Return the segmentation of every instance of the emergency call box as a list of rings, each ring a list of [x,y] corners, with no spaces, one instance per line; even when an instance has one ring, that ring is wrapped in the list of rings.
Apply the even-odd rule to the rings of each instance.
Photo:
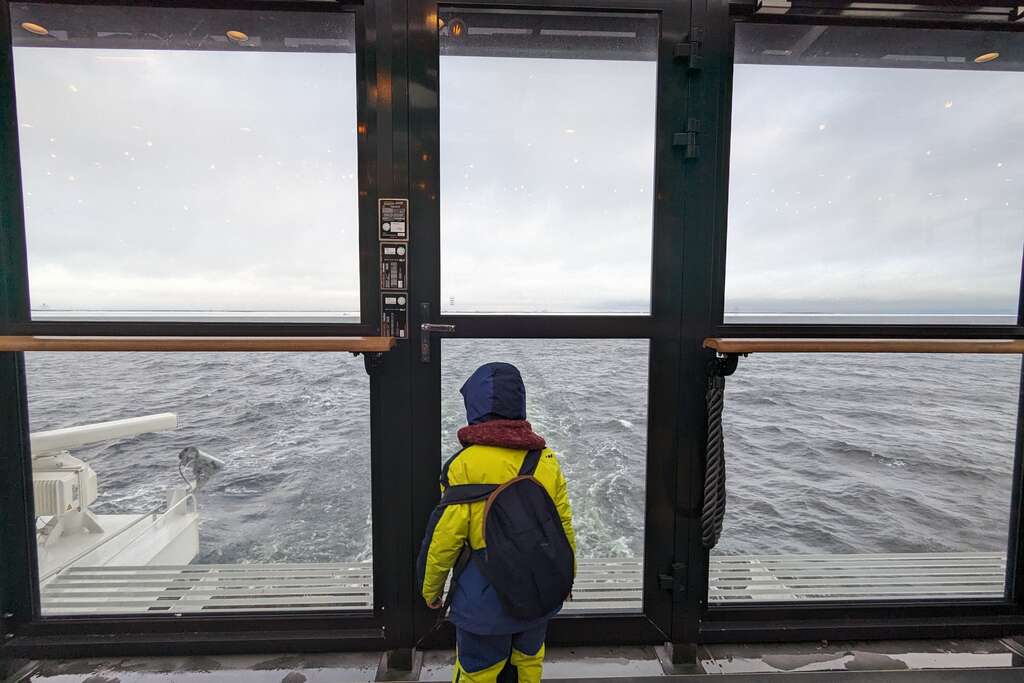
[[[407,277],[408,267],[408,248],[406,243],[397,243],[381,242],[380,247],[380,263],[381,271],[380,290],[408,290],[408,281]]]
[[[382,198],[378,200],[379,216],[379,240],[384,241],[405,241],[409,239],[409,200],[402,198]]]
[[[381,331],[382,336],[390,336],[400,339],[408,339],[408,294],[403,293],[385,293],[381,295],[381,316],[382,320]]]

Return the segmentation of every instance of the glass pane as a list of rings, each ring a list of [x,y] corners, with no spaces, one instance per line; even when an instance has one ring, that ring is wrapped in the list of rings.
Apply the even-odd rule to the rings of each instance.
[[[712,558],[710,598],[715,602],[900,599],[909,598],[999,598],[1003,597],[1021,366],[1020,356],[951,355],[761,354],[741,360],[740,370],[727,381],[725,419],[728,483],[728,507],[721,541]]]
[[[577,541],[578,573],[572,602],[567,602],[562,612],[597,611],[640,611],[642,598],[644,513],[647,439],[648,340],[552,340],[442,339],[442,463],[461,448],[456,432],[467,423],[460,388],[477,367],[491,361],[511,362],[520,370],[527,390],[527,420],[557,454],[568,485]]]
[[[335,354],[231,353],[28,353],[26,359],[43,614],[199,612],[253,610],[372,610],[371,562],[369,384],[362,361]],[[195,449],[222,463],[196,491]],[[92,424],[143,417],[134,423],[84,428]]]
[[[726,322],[1016,323],[1024,234],[1024,139],[1005,133],[1017,125],[1024,102],[1024,35],[1000,32],[739,24],[737,28],[732,130],[726,298]]]
[[[15,3],[12,7],[20,144],[26,214],[30,292],[33,319],[316,320],[359,316],[359,270],[356,93],[353,15],[334,12],[247,12],[147,7],[98,7]]]
[[[441,12],[440,103],[441,301],[444,313],[647,314],[650,310],[658,21],[650,15],[491,11],[450,8]]]

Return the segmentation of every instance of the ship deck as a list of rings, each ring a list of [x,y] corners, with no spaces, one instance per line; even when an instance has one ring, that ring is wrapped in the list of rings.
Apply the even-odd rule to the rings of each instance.
[[[349,563],[279,564],[224,564],[218,565],[69,567],[42,588],[43,614],[245,611],[302,611],[325,610],[364,611],[373,609],[372,562]],[[1000,553],[903,553],[899,554],[712,556],[710,569],[709,602],[730,604],[769,601],[863,600],[925,598],[1001,598],[1005,590],[1005,556]],[[640,612],[642,607],[643,565],[640,559],[580,559],[572,600],[567,602],[562,612]]]

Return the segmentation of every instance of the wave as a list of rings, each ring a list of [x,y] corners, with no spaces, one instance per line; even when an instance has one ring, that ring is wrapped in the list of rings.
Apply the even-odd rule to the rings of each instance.
[[[751,356],[727,383],[725,424],[729,497],[724,535],[717,553],[819,552],[882,552],[1005,549],[1021,361],[1018,357],[896,356]],[[333,354],[35,354],[26,354],[32,430],[166,411],[179,414],[179,430],[85,448],[76,453],[96,468],[100,486],[99,512],[138,512],[162,504],[164,488],[178,484],[176,453],[186,446],[196,445],[229,462],[201,494],[201,561],[351,561],[371,558],[369,384],[361,360]],[[519,365],[527,384],[529,418],[562,458],[583,556],[640,556],[643,551],[647,473],[648,343],[644,340],[444,340],[442,350],[442,460],[460,447],[454,433],[464,423],[460,384],[479,363],[502,359]]]

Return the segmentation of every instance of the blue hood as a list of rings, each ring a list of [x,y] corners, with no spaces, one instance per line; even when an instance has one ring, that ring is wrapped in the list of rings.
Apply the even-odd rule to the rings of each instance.
[[[464,398],[468,423],[472,425],[495,419],[526,420],[526,391],[519,370],[513,365],[507,363],[495,362],[483,365],[473,373],[460,390]]]

